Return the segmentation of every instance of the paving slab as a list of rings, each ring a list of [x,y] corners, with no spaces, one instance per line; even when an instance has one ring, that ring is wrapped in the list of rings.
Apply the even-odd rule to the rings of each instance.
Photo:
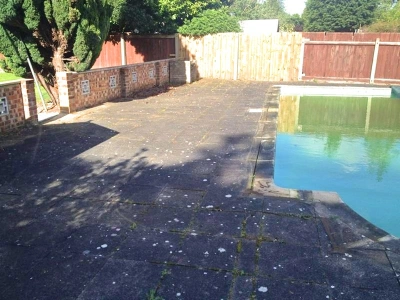
[[[202,80],[193,84],[174,88],[165,93],[139,99],[121,99],[76,113],[0,138],[0,299],[169,299],[399,299],[400,241],[368,223],[353,212],[334,195],[323,192],[282,189],[274,184],[273,175],[279,95],[279,89],[273,83],[211,80]]]
[[[394,275],[395,273],[389,260],[384,251],[364,250],[354,250],[341,254],[331,254],[323,258],[321,262],[326,273],[329,283],[338,287],[345,285],[357,288],[375,290],[387,290],[398,291],[398,282]]]
[[[322,285],[314,283],[299,282],[294,281],[274,280],[266,278],[258,278],[255,284],[255,290],[254,292],[256,299],[294,299],[292,300],[301,299],[331,299],[331,294],[329,289],[326,285]]]
[[[263,242],[259,248],[259,257],[258,261],[260,274],[271,276],[276,278],[300,280],[322,284],[326,283],[325,269],[321,263],[322,259],[319,248],[315,247],[310,247],[295,245],[273,242]]]
[[[37,263],[27,274],[23,275],[20,279],[13,282],[7,289],[2,292],[2,299],[8,299],[76,299],[93,277],[99,272],[106,262],[106,259],[101,257],[92,257],[80,254],[60,252],[62,253],[51,253]]]
[[[337,288],[336,287],[331,290],[334,299],[343,300],[371,300],[380,299],[384,300],[386,299],[390,300],[394,300],[399,298],[399,294],[396,292],[384,290],[375,290],[361,289],[353,288],[346,286],[341,287]]]
[[[117,259],[126,259],[130,260],[152,262],[159,263],[176,262],[172,254],[179,248],[182,237],[180,234],[147,229],[138,227],[131,232],[127,237],[125,241],[112,256]]]
[[[41,260],[49,253],[46,247],[27,247],[21,246],[9,245],[7,246],[0,246],[0,278],[2,279],[0,283],[0,290],[4,291],[10,288],[14,287],[16,282],[22,282],[26,274]]]
[[[126,228],[130,229],[134,227],[138,226],[138,220],[139,216],[146,214],[147,210],[147,205],[142,205],[133,203],[129,203],[117,201],[108,201],[103,205],[104,212],[98,219],[98,224],[108,225],[113,227]]]
[[[151,299],[150,296],[156,289],[160,280],[163,269],[163,266],[142,262],[135,261],[110,259],[101,271],[90,283],[84,290],[78,298],[79,299]]]
[[[137,216],[136,221],[138,225],[154,229],[158,229],[166,231],[180,231],[182,232],[189,229],[193,214],[193,210],[189,209],[175,208],[159,206],[151,206],[147,208],[145,213]]]
[[[233,238],[220,236],[216,237],[205,236],[195,234],[197,235],[190,235],[183,240],[180,247],[173,253],[173,259],[177,264],[189,266],[223,270],[233,270],[235,266],[235,261],[238,253],[237,250],[237,240]]]
[[[239,273],[243,273],[249,275],[255,275],[257,271],[258,249],[257,242],[253,240],[249,240],[244,238],[238,240],[238,243],[236,249],[238,253],[237,269]]]
[[[319,247],[319,240],[317,227],[313,218],[291,217],[269,214],[258,214],[258,219],[257,221],[261,228],[261,237],[264,238],[282,243]]]
[[[230,212],[207,210],[203,210],[194,214],[191,230],[203,234],[221,236],[227,236],[240,237],[243,229],[243,223],[246,217],[246,213],[236,212]]]
[[[115,197],[111,197],[111,200],[134,204],[145,204],[150,205],[154,204],[157,200],[163,188],[149,185],[137,185],[125,184],[119,187],[119,193]]]
[[[164,299],[229,299],[229,294],[233,276],[228,272],[208,270],[194,268],[175,266],[171,266],[168,273],[162,281],[159,290],[157,290],[157,295]]]

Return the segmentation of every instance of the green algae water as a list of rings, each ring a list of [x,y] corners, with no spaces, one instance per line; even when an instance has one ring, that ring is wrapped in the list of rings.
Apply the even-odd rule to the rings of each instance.
[[[395,236],[400,237],[400,99],[384,98],[360,98],[321,96],[282,96],[280,102],[280,108],[278,120],[278,131],[276,145],[274,180],[276,185],[287,188],[310,190],[334,191],[338,193],[344,202],[360,215],[375,225]]]

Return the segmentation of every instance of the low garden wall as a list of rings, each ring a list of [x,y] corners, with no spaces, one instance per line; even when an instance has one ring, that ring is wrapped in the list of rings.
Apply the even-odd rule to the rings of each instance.
[[[135,92],[152,87],[164,85],[169,83],[169,64],[171,59],[162,60],[130,65],[109,68],[97,69],[84,72],[57,72],[57,80],[59,92],[60,106],[62,112],[69,113],[104,103],[108,101],[120,98],[131,97]]]
[[[15,80],[17,81],[12,81],[0,83],[0,133],[4,133],[25,125],[28,123],[37,123],[38,119],[34,84],[33,80]]]

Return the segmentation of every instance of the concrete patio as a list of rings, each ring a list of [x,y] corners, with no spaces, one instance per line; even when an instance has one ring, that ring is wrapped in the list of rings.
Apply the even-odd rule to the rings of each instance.
[[[304,299],[400,299],[400,242],[367,223],[349,209],[333,194],[279,189],[272,182],[279,89],[271,83],[210,80],[202,80],[193,84],[174,88],[164,93],[140,99],[123,99],[63,117],[0,139],[0,299]]]

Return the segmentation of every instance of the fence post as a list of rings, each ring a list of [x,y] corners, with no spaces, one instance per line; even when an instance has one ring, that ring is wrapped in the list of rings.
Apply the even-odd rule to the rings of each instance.
[[[308,39],[302,39],[300,54],[300,60],[298,72],[298,81],[301,81],[303,76],[303,67],[304,61],[305,47],[305,43],[310,40]]]
[[[175,59],[179,60],[180,58],[180,36],[177,32],[175,35]]]
[[[372,65],[371,71],[370,82],[371,84],[374,83],[375,75],[376,71],[377,63],[379,48],[380,39],[378,38],[377,37],[375,44],[373,60]]]
[[[240,34],[238,33],[235,34],[236,40],[236,44],[234,60],[234,74],[233,78],[234,80],[238,80],[239,66],[239,52],[240,38]]]
[[[126,56],[126,45],[124,37],[124,33],[121,33],[120,41],[121,53],[121,65],[127,65]]]

